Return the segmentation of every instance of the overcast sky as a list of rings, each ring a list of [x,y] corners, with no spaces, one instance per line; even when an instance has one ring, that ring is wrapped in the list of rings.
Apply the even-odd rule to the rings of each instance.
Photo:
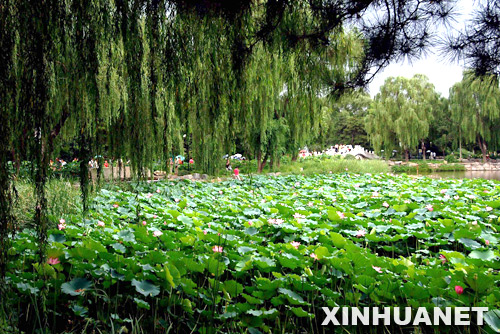
[[[443,96],[448,97],[450,87],[455,83],[462,79],[462,73],[464,68],[463,63],[451,63],[442,57],[439,53],[437,49],[429,49],[425,58],[414,60],[410,65],[408,62],[392,63],[381,72],[377,74],[369,86],[369,92],[372,97],[378,93],[380,87],[384,82],[386,78],[393,76],[398,76],[411,77],[415,74],[422,74],[426,75],[439,93]],[[455,20],[452,24],[452,28],[459,29],[464,29],[466,19],[470,17],[477,5],[477,1],[473,0],[459,0],[457,6]],[[443,35],[449,33],[450,27],[441,29]]]

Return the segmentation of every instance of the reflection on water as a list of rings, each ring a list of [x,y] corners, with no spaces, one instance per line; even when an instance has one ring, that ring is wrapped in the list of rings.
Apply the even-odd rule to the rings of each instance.
[[[448,171],[444,172],[440,172],[425,174],[427,173],[421,173],[418,175],[423,175],[434,178],[450,178],[461,179],[465,178],[472,179],[479,178],[491,180],[500,180],[500,171]]]

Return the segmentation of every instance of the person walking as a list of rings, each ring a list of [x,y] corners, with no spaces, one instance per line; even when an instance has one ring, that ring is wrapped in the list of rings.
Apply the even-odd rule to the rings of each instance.
[[[234,170],[234,176],[237,180],[241,180],[240,176],[239,175],[239,169],[236,167]]]

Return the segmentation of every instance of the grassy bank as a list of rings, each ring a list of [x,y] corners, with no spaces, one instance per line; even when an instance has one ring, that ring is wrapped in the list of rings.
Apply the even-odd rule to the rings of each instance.
[[[386,162],[381,160],[360,160],[338,159],[318,160],[320,161],[307,160],[294,162],[281,166],[279,171],[286,174],[302,174],[307,175],[320,174],[350,172],[355,173],[379,173],[388,172],[389,168]]]
[[[46,190],[48,214],[49,216],[58,217],[68,214],[76,214],[81,212],[81,194],[77,181],[54,178],[48,181]],[[34,187],[33,183],[25,179],[21,179],[15,182],[16,193],[13,213],[16,223],[21,226],[31,225],[32,223],[35,211],[36,202],[34,192]]]
[[[349,172],[356,173],[381,173],[390,171],[389,167],[385,161],[381,160],[362,160],[338,158],[310,158],[308,159],[300,159],[296,161],[290,161],[289,159],[285,159],[281,163],[279,167],[275,165],[272,169],[268,164],[264,169],[262,173],[278,172],[285,174],[302,174],[307,175],[337,173]],[[242,174],[257,174],[257,163],[254,159],[250,161],[237,161],[232,163],[233,168],[238,167]]]

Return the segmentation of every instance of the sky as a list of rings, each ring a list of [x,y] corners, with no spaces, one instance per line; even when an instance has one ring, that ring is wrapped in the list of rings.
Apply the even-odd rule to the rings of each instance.
[[[411,64],[407,62],[394,62],[390,64],[382,71],[378,73],[368,87],[371,97],[375,96],[379,91],[380,86],[384,83],[385,79],[392,76],[396,76],[411,77],[415,74],[423,74],[427,76],[430,82],[434,84],[436,91],[446,98],[449,94],[449,88],[462,79],[462,73],[464,68],[463,63],[451,62],[440,55],[437,48],[432,48],[427,51],[426,56],[420,59],[413,60]],[[451,29],[464,29],[466,19],[470,17],[477,5],[477,1],[473,0],[458,0],[455,18],[451,25]],[[450,32],[450,27],[447,29],[441,28],[439,32],[443,37]]]

